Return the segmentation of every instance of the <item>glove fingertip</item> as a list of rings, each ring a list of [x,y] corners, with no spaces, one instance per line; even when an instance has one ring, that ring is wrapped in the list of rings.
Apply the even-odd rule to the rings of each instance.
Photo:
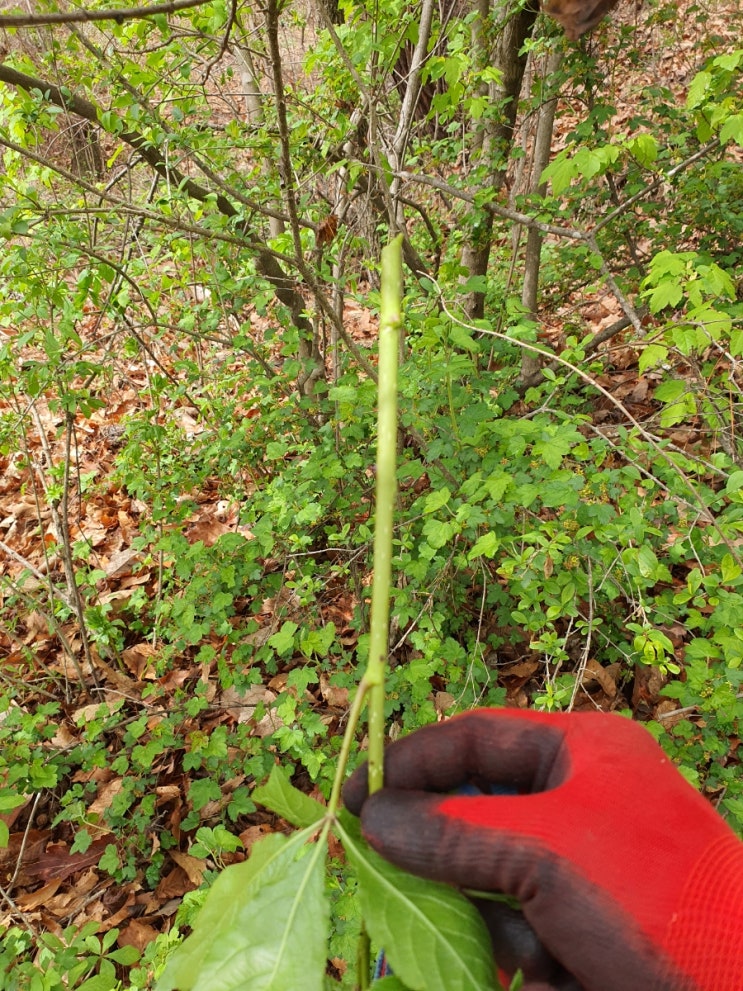
[[[356,816],[360,816],[362,807],[368,796],[368,766],[366,762],[363,765],[356,769],[343,785],[342,794],[343,802],[347,810]]]

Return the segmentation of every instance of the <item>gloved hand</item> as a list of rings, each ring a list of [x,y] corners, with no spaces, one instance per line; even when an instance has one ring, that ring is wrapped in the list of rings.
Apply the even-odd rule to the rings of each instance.
[[[529,988],[581,989],[585,991],[743,991],[743,845],[702,796],[687,783],[644,728],[619,716],[599,713],[547,714],[529,711],[481,709],[420,730],[388,747],[385,759],[385,788],[368,798],[365,767],[358,770],[345,785],[344,800],[350,811],[361,816],[363,834],[374,848],[393,863],[416,874],[470,889],[509,894],[519,900],[524,917],[490,902],[483,905],[499,965],[511,971],[523,966]],[[450,794],[465,784],[506,786],[516,792],[513,796]]]

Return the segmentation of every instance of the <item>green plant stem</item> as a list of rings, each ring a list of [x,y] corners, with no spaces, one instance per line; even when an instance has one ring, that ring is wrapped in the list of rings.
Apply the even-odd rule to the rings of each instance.
[[[371,973],[371,949],[370,938],[363,919],[357,947],[357,959],[358,991],[367,991],[371,983],[370,977]]]
[[[348,721],[342,742],[331,793],[328,802],[328,816],[332,817],[336,814],[340,801],[340,797],[350,750],[365,698],[369,689],[369,682],[365,674],[360,682],[349,712]]]
[[[397,367],[399,334],[401,322],[402,270],[402,238],[400,234],[382,251],[382,292],[380,324],[377,476],[376,481],[376,503],[369,661],[351,706],[338,760],[332,790],[328,802],[328,816],[334,816],[338,808],[350,749],[365,698],[369,699],[369,719],[368,728],[369,746],[370,792],[381,787],[382,779],[384,732],[384,673],[389,631],[389,599],[391,578],[392,528],[396,490],[397,412]],[[371,776],[373,760],[375,765],[374,781]]]
[[[402,279],[402,236],[398,235],[382,252],[381,297],[379,344],[378,426],[376,473],[376,501],[370,643],[368,664],[365,677],[369,685],[368,718],[368,748],[369,792],[373,793],[383,786],[384,711],[384,674],[388,647],[392,544],[392,531],[396,492],[397,418],[397,371],[401,317]]]

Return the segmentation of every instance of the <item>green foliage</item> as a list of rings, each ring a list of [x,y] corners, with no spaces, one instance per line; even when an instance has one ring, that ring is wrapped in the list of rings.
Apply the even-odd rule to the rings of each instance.
[[[279,834],[272,834],[257,843],[249,860],[222,872],[215,882],[194,926],[193,933],[168,965],[157,986],[162,991],[244,987],[247,981],[258,990],[301,985],[311,991],[322,989],[325,964],[324,942],[327,934],[327,910],[324,895],[324,843],[317,843],[306,853],[303,848],[308,834],[299,832],[290,841]]]
[[[481,917],[472,903],[451,887],[424,881],[395,868],[369,849],[361,839],[358,822],[344,815],[339,828],[348,857],[358,876],[363,915],[371,935],[385,951],[396,974],[410,989],[469,989],[473,991],[494,986],[493,964],[490,940]]]
[[[34,991],[63,991],[71,986],[83,991],[114,991],[118,988],[117,965],[130,966],[137,962],[140,953],[132,946],[116,948],[119,929],[110,929],[101,936],[97,935],[99,926],[94,920],[81,927],[68,927],[58,936],[51,933],[42,933],[35,948],[31,934],[17,926],[2,929],[2,948],[0,952],[0,972],[4,977],[3,987],[11,991],[30,989]],[[36,951],[34,964],[24,958],[32,948]]]
[[[248,861],[226,868],[214,883],[192,927],[194,931],[169,960],[156,991],[241,987],[278,988],[300,982],[304,988],[322,988],[325,965],[323,946],[329,935],[329,899],[324,877],[327,832],[331,825],[342,841],[357,878],[362,911],[373,937],[387,949],[402,988],[494,988],[493,963],[489,937],[475,907],[462,895],[448,887],[412,877],[389,864],[369,849],[360,835],[358,822],[345,813],[335,822],[325,809],[291,786],[281,771],[275,768],[268,782],[254,797],[285,816],[295,825],[304,827],[289,838],[274,833],[255,844]],[[319,829],[322,840],[307,843]]]
[[[190,892],[172,930],[157,937],[137,965],[111,934],[83,925],[37,937],[14,927],[4,933],[0,973],[7,988],[149,989],[193,924],[197,938],[166,979],[193,988],[216,978],[235,945],[238,975],[253,967],[258,944],[238,945],[238,931],[285,915],[302,883],[320,908],[315,927],[297,930],[310,958],[286,953],[287,929],[272,929],[271,968],[295,986],[330,986],[353,986],[353,966],[331,977],[317,948],[329,937],[328,957],[352,961],[362,898],[374,929],[411,987],[428,978],[429,963],[388,905],[389,875],[345,829],[358,863],[321,871],[323,848],[270,837],[256,844],[238,892],[214,873],[237,859],[260,801],[303,829],[323,819],[322,806],[290,783],[330,795],[344,717],[368,646],[376,387],[372,377],[377,245],[388,236],[391,196],[427,272],[407,280],[390,661],[384,715],[394,735],[475,705],[519,701],[552,711],[602,701],[583,674],[587,658],[617,668],[616,689],[629,705],[645,673],[659,677],[666,706],[635,704],[673,758],[743,834],[743,787],[735,747],[743,711],[740,394],[742,210],[740,53],[705,35],[694,50],[701,66],[681,97],[658,80],[620,113],[615,81],[649,78],[636,39],[625,34],[569,50],[559,71],[561,148],[544,173],[544,196],[514,188],[517,209],[577,235],[544,239],[538,315],[525,316],[517,281],[523,260],[510,219],[489,224],[488,207],[505,203],[492,173],[525,153],[482,139],[503,114],[502,71],[472,47],[473,17],[435,25],[422,80],[433,94],[427,118],[412,123],[402,172],[451,185],[392,184],[390,147],[374,143],[400,115],[401,91],[388,85],[402,45],[417,38],[417,11],[398,2],[342,5],[346,22],[312,40],[304,67],[284,66],[292,168],[281,167],[275,101],[247,108],[237,98],[269,64],[263,15],[209,2],[177,17],[111,22],[10,45],[7,64],[94,101],[100,110],[82,146],[102,160],[87,169],[76,154],[80,116],[49,101],[47,87],[0,86],[0,459],[3,541],[17,554],[1,572],[3,664],[0,702],[1,847],[40,814],[71,855],[94,853],[102,877],[153,892],[166,874],[170,849],[202,859],[218,911]],[[604,350],[594,349],[581,308],[610,288],[637,320]],[[537,345],[553,359],[536,385],[519,381],[523,344]],[[463,282],[462,247],[492,244],[489,272]],[[458,319],[464,291],[486,292],[485,317],[473,327]],[[340,230],[320,252],[315,236],[332,203]],[[534,120],[548,82],[536,79],[519,112]],[[675,7],[661,2],[644,14],[670,33]],[[309,27],[291,5],[281,11],[295,40]],[[212,921],[235,908],[223,943],[213,942]],[[358,313],[367,320],[352,352],[343,340]],[[301,384],[314,350],[321,371],[311,390]],[[526,42],[537,62],[553,41],[539,36]],[[298,237],[288,223],[287,181],[294,195]],[[373,94],[377,120],[366,126],[367,93]],[[121,786],[105,797],[110,774]],[[520,661],[531,674],[508,675]]]

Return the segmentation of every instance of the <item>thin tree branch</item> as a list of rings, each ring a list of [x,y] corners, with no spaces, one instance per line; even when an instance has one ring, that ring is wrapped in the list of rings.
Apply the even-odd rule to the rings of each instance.
[[[264,243],[255,238],[245,221],[241,221],[240,226],[256,252],[256,265],[259,272],[271,285],[277,298],[289,311],[295,327],[304,334],[312,334],[312,327],[304,312],[305,303],[292,276],[286,274],[273,254]],[[0,63],[0,82],[4,82],[30,92],[37,89],[48,100],[57,106],[70,111],[99,126],[99,109],[94,103],[65,89],[18,71],[4,63]],[[202,203],[208,202],[211,197],[210,191],[185,175],[178,169],[169,165],[164,159],[159,149],[141,134],[131,131],[123,131],[116,136],[137,151],[148,164],[169,183],[178,187],[189,196]],[[213,200],[222,215],[233,220],[239,217],[239,213],[232,201],[222,194],[217,193]]]
[[[48,13],[0,15],[0,28],[34,27],[45,25],[80,23],[100,21],[113,21],[120,23],[126,20],[139,19],[177,12],[198,7],[210,2],[210,0],[169,0],[171,1],[147,7],[136,7],[95,10],[78,9],[73,11]]]

